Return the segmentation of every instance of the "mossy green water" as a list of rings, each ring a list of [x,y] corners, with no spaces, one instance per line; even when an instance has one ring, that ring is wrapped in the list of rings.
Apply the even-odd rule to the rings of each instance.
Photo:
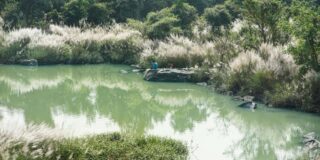
[[[43,123],[56,130],[61,130],[61,134],[78,137],[116,132],[133,136],[151,135],[170,138],[180,141],[188,146],[189,155],[190,159],[238,159],[294,159],[304,154],[303,145],[301,141],[303,135],[309,132],[320,134],[320,117],[315,115],[287,110],[268,108],[260,104],[255,112],[237,107],[241,102],[233,101],[231,97],[220,95],[207,88],[188,83],[154,83],[143,81],[143,74],[130,72],[130,67],[113,65],[87,65],[79,66],[59,65],[55,66],[27,67],[21,66],[0,66],[0,126],[3,131],[10,131],[14,134],[18,134],[16,130],[31,124],[39,125]],[[128,74],[120,70],[127,70]],[[78,143],[75,139],[71,142]],[[82,143],[85,140],[78,140]]]

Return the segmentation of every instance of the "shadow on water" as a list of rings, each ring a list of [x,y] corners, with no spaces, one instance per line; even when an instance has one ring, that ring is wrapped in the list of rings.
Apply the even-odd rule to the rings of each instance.
[[[25,125],[29,123],[39,124],[44,123],[52,127],[67,130],[72,133],[81,135],[114,131],[120,131],[135,134],[151,134],[170,137],[183,140],[197,149],[192,150],[191,159],[210,159],[214,157],[218,159],[266,159],[293,159],[302,153],[300,138],[302,134],[313,131],[320,134],[319,117],[309,114],[285,110],[271,109],[260,105],[255,112],[237,107],[238,102],[233,101],[228,97],[216,94],[203,87],[191,84],[179,83],[150,83],[142,80],[142,75],[135,73],[122,74],[120,70],[130,70],[127,66],[104,65],[93,65],[91,66],[47,66],[35,68],[28,68],[20,66],[0,66],[0,127],[4,129],[14,123]]]

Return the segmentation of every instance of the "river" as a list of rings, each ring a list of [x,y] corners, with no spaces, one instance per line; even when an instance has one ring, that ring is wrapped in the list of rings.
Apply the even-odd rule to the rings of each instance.
[[[30,124],[45,124],[52,128],[56,128],[74,136],[113,132],[117,131],[132,134],[138,134],[153,135],[181,140],[189,146],[191,160],[210,160],[239,159],[250,160],[295,159],[303,153],[303,148],[301,142],[301,136],[309,132],[320,134],[320,117],[312,114],[280,109],[269,108],[259,103],[257,110],[253,111],[237,107],[241,102],[233,101],[231,97],[220,95],[205,87],[187,83],[163,83],[147,82],[143,80],[142,74],[133,72],[125,73],[124,69],[130,71],[130,67],[118,65],[85,65],[77,66],[60,65],[56,66],[27,67],[21,66],[0,66],[0,128],[5,131]]]

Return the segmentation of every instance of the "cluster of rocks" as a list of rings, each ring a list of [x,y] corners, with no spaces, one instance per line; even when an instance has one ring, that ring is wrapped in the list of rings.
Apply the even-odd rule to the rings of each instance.
[[[315,132],[310,132],[312,133],[309,133],[303,136],[303,142],[305,146],[306,148],[307,146],[307,149],[311,150],[316,149],[320,149],[320,144],[319,137],[317,137]]]

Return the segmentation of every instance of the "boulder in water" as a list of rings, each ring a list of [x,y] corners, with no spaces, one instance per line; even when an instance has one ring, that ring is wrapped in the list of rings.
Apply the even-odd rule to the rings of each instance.
[[[193,80],[194,71],[193,70],[181,69],[164,69],[154,70],[150,69],[145,72],[144,79],[148,81],[167,82],[192,82]]]
[[[38,65],[38,61],[35,59],[22,59],[24,60],[20,60],[19,63],[20,65],[31,66],[37,66]]]
[[[245,102],[241,104],[240,103],[239,107],[244,108],[253,109],[257,109],[257,104],[253,102]]]

